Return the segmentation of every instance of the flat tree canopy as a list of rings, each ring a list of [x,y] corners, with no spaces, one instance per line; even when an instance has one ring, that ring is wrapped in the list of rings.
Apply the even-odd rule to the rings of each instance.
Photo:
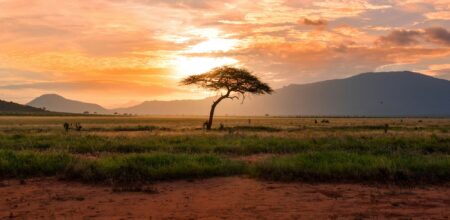
[[[260,95],[261,94],[271,94],[274,90],[267,84],[260,81],[257,76],[252,75],[247,69],[226,66],[222,66],[202,74],[189,76],[180,82],[183,85],[196,85],[202,88],[214,91],[222,91],[226,94],[222,93],[218,99],[213,102],[210,113],[210,117],[206,127],[210,131],[212,123],[215,108],[219,102],[226,98],[233,99],[239,99],[241,96],[243,100],[247,93]]]

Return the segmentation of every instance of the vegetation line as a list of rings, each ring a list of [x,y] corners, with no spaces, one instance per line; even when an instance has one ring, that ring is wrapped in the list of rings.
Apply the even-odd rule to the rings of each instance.
[[[425,155],[418,156],[400,155],[395,156],[360,154],[345,152],[317,152],[270,158],[255,164],[249,164],[210,154],[172,154],[164,153],[119,155],[94,159],[86,159],[63,153],[42,153],[27,151],[14,151],[0,150],[0,178],[23,178],[45,176],[57,176],[68,179],[92,182],[123,183],[150,182],[160,180],[203,178],[218,176],[249,175],[254,177],[282,181],[289,181],[296,180],[320,182],[351,181],[356,182],[421,183],[444,183],[450,181],[450,156],[446,155],[435,156]]]
[[[428,136],[408,137],[385,136],[371,137],[356,137],[352,136],[291,138],[270,136],[240,135],[227,135],[223,136],[205,135],[183,135],[165,136],[153,135],[137,138],[122,136],[113,137],[94,135],[71,135],[63,134],[41,135],[26,135],[17,134],[13,135],[0,135],[0,149],[15,150],[28,150],[53,151],[80,154],[115,153],[143,153],[156,152],[179,153],[206,153],[223,154],[246,155],[262,153],[282,154],[321,151],[340,150],[350,152],[382,154],[450,154],[450,137],[432,135]]]

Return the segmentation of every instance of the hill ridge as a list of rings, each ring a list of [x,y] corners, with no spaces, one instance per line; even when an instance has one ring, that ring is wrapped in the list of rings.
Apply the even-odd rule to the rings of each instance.
[[[85,112],[103,114],[109,114],[110,111],[103,107],[97,104],[68,99],[60,95],[56,94],[43,94],[26,104],[28,105],[40,108],[44,107],[52,111],[58,112],[75,113],[83,113]]]
[[[37,108],[31,106],[23,105],[11,101],[1,100],[0,98],[0,114],[48,114],[52,113],[43,109]]]
[[[391,72],[367,72],[345,78],[302,84],[293,84],[277,89],[273,95],[259,96],[253,96],[245,100],[244,104],[227,100],[220,104],[217,110],[217,114],[226,115],[311,115],[338,116],[450,116],[450,81],[433,77],[412,71],[395,71]],[[198,100],[145,101],[134,106],[107,110],[96,104],[108,113],[114,112],[147,115],[207,115],[213,98],[209,97]]]

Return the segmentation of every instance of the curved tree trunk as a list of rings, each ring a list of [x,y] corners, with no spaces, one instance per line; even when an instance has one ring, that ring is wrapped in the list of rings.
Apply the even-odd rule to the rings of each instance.
[[[207,125],[207,129],[206,127],[207,130],[211,130],[213,120],[214,114],[215,109],[218,103],[217,101],[213,103],[211,107],[209,118]]]
[[[228,91],[227,94],[222,96],[215,101],[213,103],[211,107],[209,118],[207,125],[207,130],[211,130],[214,114],[215,109],[216,107],[219,103],[221,101],[224,99],[229,97],[231,91]]]

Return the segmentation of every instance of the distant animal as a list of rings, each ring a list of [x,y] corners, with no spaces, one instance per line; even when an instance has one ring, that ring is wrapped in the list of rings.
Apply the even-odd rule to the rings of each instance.
[[[384,129],[384,133],[387,133],[389,128],[389,124],[385,124]]]
[[[320,122],[323,123],[330,123],[330,121],[325,119],[324,119]]]
[[[208,125],[208,121],[205,121],[203,124],[202,128],[205,129],[207,129]]]
[[[82,127],[80,123],[76,122],[78,123],[75,123],[75,128],[77,131],[81,131]]]
[[[65,122],[63,125],[64,128],[66,132],[68,132],[70,128],[69,125],[69,123]]]

